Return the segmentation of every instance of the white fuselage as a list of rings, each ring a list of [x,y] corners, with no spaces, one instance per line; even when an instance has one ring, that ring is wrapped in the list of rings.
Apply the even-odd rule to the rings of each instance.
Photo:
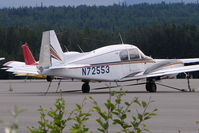
[[[104,47],[85,53],[73,53],[72,57],[70,53],[68,57],[66,52],[64,58],[64,61],[65,59],[63,66],[65,66],[65,68],[57,69],[50,68],[43,71],[42,74],[48,75],[57,76],[68,78],[80,79],[87,80],[108,81],[119,81],[124,78],[131,77],[136,74],[141,73],[142,73],[148,68],[157,63],[156,62],[156,61],[149,57],[144,55],[138,48],[132,45],[128,45],[124,44],[126,45],[112,45]],[[123,51],[127,51],[127,56],[126,58],[122,55],[126,55],[121,52]],[[132,50],[136,50],[135,54],[133,52],[129,52]],[[172,67],[168,65],[167,67]],[[137,57],[134,55],[136,55],[137,53]],[[171,66],[174,67],[174,65]]]

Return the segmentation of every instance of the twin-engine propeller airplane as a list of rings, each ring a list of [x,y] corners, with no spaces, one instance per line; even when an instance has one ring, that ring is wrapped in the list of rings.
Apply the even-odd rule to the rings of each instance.
[[[125,44],[119,44],[106,46],[89,52],[80,53],[78,52],[67,53],[63,53],[56,35],[54,31],[50,29],[50,31],[43,32],[40,52],[39,65],[37,66],[40,74],[44,75],[75,79],[79,79],[83,81],[82,90],[83,93],[88,93],[90,90],[89,82],[94,81],[117,82],[122,82],[126,81],[146,79],[146,90],[149,92],[156,92],[156,86],[155,81],[165,78],[170,78],[175,77],[179,73],[183,73],[197,71],[199,70],[199,65],[193,65],[185,66],[184,63],[192,63],[199,62],[199,58],[187,59],[153,59],[150,57],[145,55],[140,49],[133,45]]]

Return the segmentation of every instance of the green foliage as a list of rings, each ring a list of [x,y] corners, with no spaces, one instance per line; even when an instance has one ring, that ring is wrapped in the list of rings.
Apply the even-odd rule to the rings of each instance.
[[[163,24],[154,24],[150,26],[138,27],[129,27],[128,31],[123,31],[122,36],[125,43],[134,44],[140,48],[146,55],[150,55],[156,58],[179,58],[198,57],[199,50],[199,46],[197,45],[199,41],[199,29],[197,25],[191,25],[187,24],[177,25],[170,23]],[[23,43],[27,42],[33,55],[35,56],[36,60],[38,60],[41,42],[41,37],[44,30],[40,29],[33,29],[26,27],[10,27],[5,29],[0,26],[0,40],[2,39],[0,47],[0,55],[6,58],[6,61],[15,60],[24,61],[21,46]],[[118,34],[119,31],[111,32],[107,31],[104,29],[96,30],[98,29],[87,28],[76,30],[70,30],[66,27],[62,29],[55,29],[59,40],[62,47],[65,52],[67,47],[70,51],[80,51],[77,45],[79,45],[85,52],[107,45],[121,43]],[[2,74],[0,78],[6,74],[1,71]],[[180,52],[176,52],[177,49]]]
[[[144,26],[154,24],[159,24],[169,22],[176,24],[181,24],[185,23],[192,24],[198,24],[199,19],[198,17],[198,4],[189,4],[177,3],[169,4],[162,3],[158,4],[141,4],[129,6],[122,5],[124,6],[117,5],[109,6],[101,6],[97,7],[95,6],[89,7],[91,6],[66,7],[41,7],[29,8],[25,7],[23,8],[19,8],[1,9],[0,12],[1,17],[0,18],[0,24],[6,27],[15,26],[17,25],[21,27],[25,27],[23,26],[34,28],[38,27],[42,27],[46,29],[61,29],[64,27],[68,27],[72,29],[82,29],[86,27],[97,29],[104,29],[110,31],[124,30],[128,30],[131,26],[135,27],[136,26]]]
[[[55,105],[54,103],[55,109],[51,108],[50,107],[49,112],[47,109],[43,109],[41,106],[39,110],[40,114],[40,121],[38,121],[39,126],[38,128],[34,127],[30,128],[29,126],[28,128],[31,133],[48,133],[46,132],[55,133],[62,133],[64,128],[66,127],[66,125],[67,121],[71,118],[66,118],[65,113],[65,102],[62,96],[61,97],[57,99]],[[49,120],[46,118],[47,116],[51,118],[53,120]]]
[[[196,121],[196,125],[199,126],[199,121]],[[197,132],[199,133],[199,128],[197,128]]]
[[[94,110],[88,110],[87,112],[83,112],[84,104],[85,106],[87,98],[85,97],[81,104],[82,105],[76,104],[76,109],[74,109],[73,114],[73,116],[69,119],[71,120],[75,121],[74,122],[73,126],[70,129],[71,133],[88,133],[89,128],[86,128],[85,124],[87,120],[88,122],[90,115],[91,117],[91,112]]]
[[[144,101],[140,101],[138,98],[134,98],[133,100],[129,102],[122,99],[126,94],[121,88],[119,93],[114,92],[110,92],[107,100],[104,104],[106,111],[103,111],[101,107],[99,106],[97,101],[93,97],[89,97],[93,105],[91,109],[84,106],[87,104],[88,99],[85,97],[81,104],[76,104],[76,108],[72,110],[69,114],[67,118],[65,112],[66,112],[64,99],[61,97],[57,99],[55,105],[55,109],[50,108],[50,110],[44,109],[41,106],[39,110],[40,112],[40,121],[38,121],[39,126],[38,128],[32,127],[33,128],[27,127],[31,133],[62,133],[65,127],[67,122],[69,121],[73,123],[69,129],[71,133],[88,133],[90,132],[88,127],[86,127],[86,123],[90,118],[92,116],[92,112],[96,113],[100,116],[96,120],[99,126],[97,129],[100,132],[104,133],[108,133],[109,129],[111,125],[118,125],[122,128],[119,132],[129,133],[133,133],[150,132],[150,130],[146,128],[145,121],[156,115],[155,113],[158,109],[154,109],[151,113],[147,111],[149,106],[153,101],[149,100],[148,102]],[[131,113],[131,118],[129,122],[130,117],[126,117]],[[131,105],[135,105],[134,109]],[[47,116],[51,118],[51,120],[48,119]],[[136,105],[139,107],[137,109]]]
[[[150,119],[154,116],[156,116],[156,113],[154,113],[158,110],[156,109],[152,110],[154,111],[148,112],[147,113],[148,106],[153,102],[150,98],[149,101],[147,103],[144,101],[140,102],[137,97],[136,99],[135,97],[134,103],[138,105],[140,107],[142,111],[137,111],[136,109],[137,113],[138,114],[133,114],[132,116],[132,120],[134,120],[130,122],[130,124],[131,122],[130,127],[133,127],[132,132],[137,133],[139,133],[143,131],[148,132],[150,132],[150,130],[146,129],[146,125],[143,122]]]
[[[13,88],[11,84],[9,82],[9,91],[12,92],[13,92]]]
[[[69,121],[73,121],[74,123],[70,129],[71,133],[88,133],[88,131],[89,129],[85,127],[85,123],[88,119],[89,121],[89,116],[91,116],[91,113],[89,113],[93,110],[89,110],[87,113],[83,112],[84,105],[86,104],[86,98],[83,100],[81,105],[77,104],[75,109],[69,113],[69,115],[66,119],[66,115],[65,102],[63,98],[64,97],[61,97],[57,99],[55,105],[54,103],[55,109],[51,108],[50,107],[49,112],[47,109],[43,109],[41,106],[39,110],[40,112],[40,121],[38,121],[39,126],[38,128],[34,127],[30,128],[29,126],[28,128],[31,133],[49,133],[47,132],[54,133],[62,133],[65,127],[66,127],[66,123]],[[50,121],[47,117],[50,117],[51,119]]]
[[[115,95],[111,92],[109,96],[109,98],[105,104],[104,102],[105,108],[106,106],[107,111],[102,111],[100,107],[97,102],[98,101],[96,101],[91,97],[89,98],[93,101],[92,102],[94,105],[93,109],[98,113],[100,117],[96,119],[97,123],[102,127],[97,129],[97,130],[103,133],[107,133],[108,132],[109,124],[109,120],[113,119],[112,118],[112,113],[115,107],[112,103],[111,100],[112,96],[113,96]]]
[[[19,108],[16,104],[14,107],[14,110],[9,110],[9,111],[11,114],[13,118],[14,119],[12,123],[1,121],[3,120],[0,120],[0,124],[4,124],[7,125],[5,129],[5,132],[8,133],[17,133],[19,128],[17,117],[20,116],[18,115],[25,111],[27,110],[25,109],[19,109]]]
[[[147,110],[149,106],[153,101],[152,102],[150,98],[148,102],[143,101],[139,101],[138,98],[136,98],[130,102],[121,100],[123,99],[121,98],[127,94],[121,90],[121,88],[120,93],[116,94],[116,92],[110,92],[109,97],[109,98],[105,104],[104,102],[105,108],[106,106],[107,111],[102,111],[97,102],[91,96],[92,103],[94,104],[94,108],[98,114],[100,118],[96,119],[97,122],[100,126],[101,127],[97,130],[103,133],[107,133],[109,128],[110,122],[110,121],[115,125],[120,125],[121,129],[120,133],[121,132],[128,133],[134,133],[149,132],[151,131],[145,127],[147,126],[143,123],[147,120],[152,119],[150,118],[156,115],[155,112],[158,110],[156,109],[155,109],[151,112],[147,112]],[[141,111],[138,111],[136,108],[136,112],[135,114],[133,113],[131,108],[132,104],[138,105]],[[129,123],[127,120],[127,115],[132,112],[131,116],[131,120]],[[116,98],[113,100],[111,99]]]

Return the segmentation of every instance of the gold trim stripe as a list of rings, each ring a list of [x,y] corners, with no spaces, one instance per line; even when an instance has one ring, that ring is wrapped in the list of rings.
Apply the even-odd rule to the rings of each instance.
[[[61,59],[57,54],[51,47],[50,50],[51,55],[52,55],[57,58],[57,60],[63,61]]]
[[[133,64],[146,63],[154,63],[156,62],[149,60],[151,61],[144,60],[146,61],[129,61],[116,63],[112,63],[108,64],[109,63],[105,64],[101,64],[97,65],[99,64],[87,66],[80,67],[70,68],[68,69],[76,69],[81,68],[90,67],[103,66],[107,66],[107,65],[111,66],[115,65],[128,64]]]

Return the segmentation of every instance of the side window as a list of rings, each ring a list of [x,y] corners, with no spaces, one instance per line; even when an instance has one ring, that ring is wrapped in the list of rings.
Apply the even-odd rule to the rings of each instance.
[[[135,60],[140,59],[139,53],[137,49],[130,49],[129,52],[130,60]]]
[[[126,50],[122,50],[120,53],[120,57],[121,61],[128,61],[128,51]]]

